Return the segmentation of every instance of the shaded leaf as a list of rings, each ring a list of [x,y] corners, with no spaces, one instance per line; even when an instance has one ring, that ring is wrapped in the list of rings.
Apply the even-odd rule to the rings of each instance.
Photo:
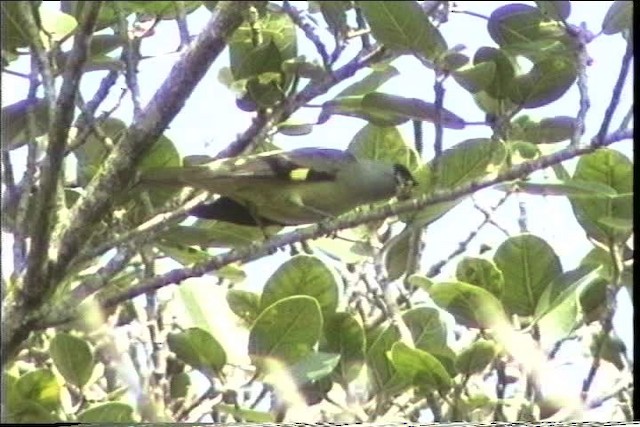
[[[456,363],[456,367],[457,371],[465,375],[472,375],[484,371],[495,358],[498,354],[498,349],[495,343],[491,341],[481,339],[476,341],[466,348],[457,356]]]
[[[227,293],[226,300],[232,312],[249,324],[252,324],[261,312],[260,307],[260,297],[257,293],[235,289],[230,289]]]
[[[334,371],[335,376],[340,383],[344,384],[349,383],[357,378],[365,362],[365,334],[362,326],[353,315],[346,313],[335,313],[325,320],[324,333],[326,343],[323,347],[326,351],[339,354],[340,358],[339,362]]]
[[[462,86],[466,90],[472,93],[478,92],[487,88],[492,81],[493,83],[496,70],[496,63],[491,61],[486,61],[460,68],[452,72],[452,76],[456,82]]]
[[[60,387],[53,372],[49,369],[37,369],[24,374],[18,378],[15,386],[18,393],[22,399],[30,401],[35,404],[39,405],[48,412],[57,411],[60,406]]]
[[[170,350],[175,353],[178,358],[187,364],[198,370],[205,372],[212,372],[219,374],[226,363],[227,358],[224,349],[220,344],[213,336],[203,329],[197,327],[193,327],[178,333],[170,333],[167,337],[167,342]]]
[[[1,111],[1,123],[0,127],[2,134],[2,151],[9,150],[21,147],[28,142],[27,137],[37,138],[47,133],[49,126],[49,108],[48,101],[43,98],[34,98],[32,99],[25,99],[10,105],[3,107]]]
[[[452,384],[452,380],[442,364],[435,357],[423,350],[412,348],[401,342],[398,342],[393,345],[389,356],[393,365],[400,375],[410,379],[413,384],[422,390],[428,392],[434,390],[443,393],[450,389]]]
[[[341,98],[358,96],[362,96],[375,91],[386,82],[399,74],[398,70],[393,66],[384,64],[384,65],[375,67],[367,76],[357,81],[340,92],[335,98]]]
[[[571,10],[571,5],[570,1],[566,0],[559,0],[551,1],[545,0],[547,1],[534,1],[543,14],[554,20],[565,20],[569,17]]]
[[[456,268],[456,280],[478,286],[490,292],[498,298],[501,298],[504,290],[504,278],[502,273],[494,263],[486,259],[482,258],[464,257],[458,264]]]
[[[559,58],[549,58],[536,63],[528,73],[516,76],[509,87],[508,92],[508,96],[513,102],[522,106],[522,108],[537,108],[548,104],[560,98],[573,84],[577,77],[577,69],[572,61]]]
[[[366,343],[367,343],[366,359],[368,376],[372,395],[381,395],[392,396],[400,393],[410,385],[410,380],[398,374],[398,373],[386,354],[392,349],[394,344],[400,340],[400,333],[395,325],[391,325],[384,327],[380,327],[367,333]]]

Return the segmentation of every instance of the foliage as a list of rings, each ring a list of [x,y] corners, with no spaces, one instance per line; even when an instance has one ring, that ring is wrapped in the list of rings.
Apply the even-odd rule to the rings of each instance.
[[[485,31],[495,43],[473,51],[447,41],[446,29],[465,14],[451,2],[314,1],[294,2],[61,1],[59,11],[48,2],[2,2],[2,75],[24,77],[24,98],[2,108],[2,234],[12,236],[14,270],[3,276],[2,360],[8,422],[166,422],[208,420],[217,422],[344,421],[508,421],[570,418],[613,399],[621,409],[610,418],[629,420],[631,366],[612,324],[618,290],[632,287],[633,161],[608,145],[632,137],[627,118],[616,132],[608,129],[621,97],[617,86],[599,132],[590,142],[582,141],[589,102],[585,89],[589,43],[600,37],[620,37],[630,45],[632,1],[613,1],[597,35],[572,24],[572,4],[564,0],[500,6],[483,21],[476,13],[473,31]],[[418,183],[406,200],[363,207],[340,218],[299,230],[251,227],[210,221],[183,222],[190,207],[206,199],[178,188],[143,188],[136,179],[145,170],[198,162],[211,156],[181,156],[190,139],[169,138],[167,129],[190,95],[215,60],[219,80],[237,100],[224,114],[254,117],[250,125],[219,154],[228,157],[278,148],[284,136],[301,138],[345,120],[364,124],[344,148],[357,157],[404,164]],[[473,255],[469,243],[490,223],[502,202],[487,212],[472,198],[489,186],[501,197],[563,197],[590,243],[578,268],[567,270],[557,248],[522,225],[490,250]],[[425,253],[443,253],[427,236],[456,208],[473,204],[487,218],[438,268],[427,268]],[[578,340],[590,367],[581,392],[574,390],[558,399],[544,388],[544,371],[567,340]],[[141,66],[161,59],[142,50],[176,20],[180,39],[174,67],[147,105],[139,84],[155,71]],[[433,77],[435,100],[384,92],[385,84],[405,78],[398,64],[410,57],[423,74],[422,87]],[[469,129],[473,124],[459,113],[463,102],[486,117],[477,135],[443,148],[443,133]],[[622,386],[613,393],[591,387],[602,364],[616,369]],[[250,261],[265,258],[276,271],[248,287]],[[580,91],[580,111],[547,112],[577,87]],[[291,116],[320,97],[316,121]],[[421,126],[435,128],[433,156],[425,151]],[[473,103],[445,98],[444,85],[465,91]],[[95,95],[82,82],[98,71],[104,74]],[[198,36],[192,18],[210,16],[211,20]],[[629,47],[618,80],[623,82],[632,55]],[[224,127],[226,118],[213,114],[209,127]],[[127,90],[120,96],[115,84],[121,76]],[[579,158],[573,173],[564,169],[570,159]],[[124,99],[133,104],[133,119],[125,112]],[[415,141],[407,142],[406,127],[413,127]],[[277,251],[291,245],[290,258]],[[21,177],[17,162],[27,164]],[[563,416],[562,407],[576,410]]]

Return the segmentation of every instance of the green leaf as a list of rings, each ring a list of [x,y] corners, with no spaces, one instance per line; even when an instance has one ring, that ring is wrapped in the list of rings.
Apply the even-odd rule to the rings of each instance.
[[[373,68],[370,74],[349,86],[339,93],[335,98],[342,98],[362,96],[375,91],[386,82],[399,74],[398,70],[394,67],[390,65],[384,64],[384,65]]]
[[[73,152],[77,160],[77,173],[79,184],[84,187],[91,179],[99,169],[109,152],[111,147],[116,144],[125,133],[127,126],[122,120],[109,117],[99,123],[99,126],[105,138],[103,139],[93,132],[89,133],[84,143],[77,147]]]
[[[190,387],[191,387],[191,380],[189,374],[185,372],[181,372],[171,376],[169,385],[170,397],[174,399],[186,398]]]
[[[321,335],[323,320],[319,303],[316,299],[305,295],[298,295],[279,300],[265,309],[256,320],[250,332],[249,341],[249,354],[257,366],[262,366],[266,359],[275,358],[286,364],[293,364],[307,356],[318,341]]]
[[[84,386],[90,378],[95,365],[92,352],[89,345],[85,340],[78,338],[66,333],[57,333],[52,340],[50,346],[51,357],[57,369],[68,382],[80,388]]]
[[[575,117],[563,116],[557,116],[543,119],[539,122],[532,121],[526,116],[522,116],[512,122],[513,126],[509,136],[509,140],[522,140],[531,142],[535,144],[557,143],[572,138],[575,129],[576,121]]]
[[[501,298],[504,290],[504,278],[502,273],[494,263],[484,258],[464,257],[458,264],[456,268],[456,280],[478,286],[490,292],[498,298]]]
[[[602,32],[608,35],[615,34],[632,28],[633,6],[633,2],[626,0],[617,0],[612,3],[603,20],[602,27]]]
[[[52,412],[60,409],[60,387],[53,372],[49,369],[36,369],[21,376],[16,383],[16,389],[18,393],[24,400],[28,400],[39,405],[47,411]]]
[[[571,59],[555,58],[544,59],[534,64],[533,68],[527,74],[515,76],[508,89],[508,97],[515,103],[519,105],[523,108],[537,108],[549,104],[563,96],[573,84],[577,77],[577,70]]]
[[[366,109],[363,105],[363,96],[354,96],[352,97],[337,98],[326,102],[322,105],[322,110],[319,115],[318,120],[318,124],[323,124],[333,115],[343,115],[343,116],[360,118],[380,127],[386,127],[395,126],[407,122],[409,118],[392,112],[387,109],[379,109],[371,106]]]
[[[457,357],[456,362],[456,367],[457,371],[465,375],[472,375],[484,371],[495,358],[498,354],[498,349],[495,343],[491,341],[481,339],[473,343],[461,352]]]
[[[227,293],[226,300],[232,312],[245,321],[249,325],[253,323],[260,313],[260,297],[257,293],[235,289],[230,289]]]
[[[494,80],[496,69],[496,62],[486,61],[488,62],[482,62],[472,65],[471,64],[453,71],[452,76],[456,82],[466,90],[472,93],[476,93],[489,87],[489,86]]]
[[[493,141],[487,138],[477,138],[463,141],[444,151],[437,161],[438,168],[439,172],[438,177],[437,187],[444,189],[452,189],[485,176],[498,165],[502,163],[506,155],[506,151],[502,143]],[[434,163],[433,160],[429,163]]]
[[[416,348],[429,352],[432,355],[442,364],[450,375],[455,376],[455,369],[454,364],[455,358],[455,354],[447,345],[447,329],[446,324],[441,318],[438,310],[431,307],[418,307],[409,310],[402,314],[402,319],[409,330]]]
[[[548,179],[543,181],[538,181],[534,179],[530,179],[526,181],[521,181],[514,184],[496,186],[496,188],[505,191],[512,191],[514,185],[521,192],[534,195],[553,196],[570,196],[572,199],[585,198],[589,200],[604,199],[609,199],[617,194],[615,190],[607,185],[575,179],[565,181],[561,180]]]
[[[47,133],[49,126],[49,108],[48,101],[43,98],[35,98],[33,99],[25,99],[2,108],[1,114],[2,150],[6,151],[18,148],[29,142],[28,137],[36,138]]]
[[[56,42],[61,40],[74,32],[78,24],[75,18],[71,15],[65,13],[58,10],[44,7],[40,7],[39,12],[40,23],[42,31],[44,31],[43,40],[51,40]]]
[[[465,327],[486,329],[492,327],[507,318],[501,303],[494,295],[483,289],[477,286],[461,282],[444,282],[433,284],[429,289],[429,294],[436,305],[453,315],[457,322]]]
[[[407,98],[395,95],[374,92],[365,95],[362,100],[361,106],[366,111],[379,111],[384,113],[388,113],[391,117],[405,117],[409,119],[424,121],[434,123],[438,122],[437,111],[435,104],[425,102],[416,98]],[[440,112],[440,116],[439,121],[444,128],[455,129],[463,129],[466,124],[464,120],[453,113],[443,108]]]
[[[280,266],[268,280],[261,295],[260,306],[262,311],[276,302],[292,296],[307,295],[314,298],[320,305],[323,316],[327,317],[335,312],[337,306],[339,293],[335,278],[331,270],[318,258],[305,255],[299,255],[292,258]]]
[[[346,12],[352,7],[350,1],[320,1],[318,3],[321,12],[329,28],[334,36],[345,37],[349,31],[349,27],[347,24],[347,17]]]
[[[97,34],[92,36],[90,43],[90,55],[93,57],[106,54],[125,45],[127,41],[122,36],[113,34]]]
[[[215,405],[215,409],[246,421],[250,423],[261,423],[259,424],[267,423],[265,424],[275,423],[276,421],[275,417],[271,413],[238,407],[236,405],[226,404],[222,403]]]
[[[13,52],[15,53],[17,48],[22,47],[27,47],[29,44],[29,36],[25,29],[27,24],[20,9],[20,3],[16,2],[0,2],[1,12],[1,19],[2,25],[0,25],[2,49],[4,59],[4,51]]]
[[[558,20],[565,20],[569,17],[571,10],[571,5],[570,1],[566,0],[560,0],[550,1],[547,0],[543,1],[534,1],[542,13],[551,19]]]
[[[249,24],[245,23],[235,31],[229,42],[230,66],[234,79],[239,80],[258,76],[264,73],[280,73],[283,61],[295,58],[297,54],[296,37],[296,27],[288,16],[284,13],[269,11],[257,21],[262,42],[255,47],[254,42],[255,35]]]
[[[203,329],[194,327],[178,333],[170,333],[167,337],[167,342],[170,350],[175,353],[178,358],[195,369],[200,370],[206,373],[211,372],[219,374],[227,361],[226,354],[223,347],[213,336]]]
[[[265,234],[260,228],[252,226],[244,226],[221,221],[199,220],[190,226],[178,225],[171,228],[160,235],[163,243],[182,246],[197,245],[207,247],[236,248],[241,247],[245,247],[263,239]],[[282,228],[278,226],[264,227],[267,235],[275,234]]]
[[[625,242],[632,233],[631,229],[617,227],[607,223],[607,218],[616,218],[616,223],[621,224],[617,221],[631,221],[633,217],[633,203],[632,198],[622,196],[633,192],[633,183],[632,178],[633,164],[627,157],[617,151],[609,149],[599,149],[598,151],[582,156],[578,162],[573,178],[578,180],[596,185],[605,185],[614,189],[621,196],[612,198],[589,199],[581,198],[570,198],[574,214],[579,223],[590,237],[604,244],[611,242]]]
[[[423,350],[412,348],[401,342],[397,342],[392,347],[390,354],[390,358],[394,367],[401,376],[409,378],[414,385],[425,391],[429,391],[433,390],[444,393],[450,389],[452,385],[452,380],[442,364],[434,356]]]
[[[551,246],[544,240],[534,235],[524,234],[506,239],[495,252],[494,261],[497,266],[502,272],[504,279],[504,292],[502,301],[507,309],[512,313],[524,316],[533,315],[542,294],[549,283],[556,277],[562,273],[562,268],[558,257]]]
[[[601,320],[601,319],[607,308],[607,288],[609,284],[608,280],[599,277],[599,278],[588,283],[579,290],[578,300],[580,309],[586,324]]]
[[[380,327],[368,332],[366,340],[367,346],[366,355],[367,371],[372,395],[379,395],[393,396],[400,393],[410,385],[410,381],[406,377],[400,376],[386,354],[392,349],[394,344],[400,340],[400,333],[395,325],[390,325],[385,327]]]
[[[135,420],[133,416],[133,408],[129,405],[119,402],[110,402],[98,405],[87,409],[78,414],[78,422],[87,423],[135,423]]]
[[[347,384],[357,378],[365,362],[365,334],[362,326],[353,315],[346,313],[336,313],[325,320],[324,330],[324,334],[326,342],[322,348],[329,352],[340,354],[340,360],[334,371],[335,376],[341,384]]]
[[[598,357],[613,364],[618,370],[622,371],[625,367],[626,364],[625,359],[626,347],[624,343],[620,338],[599,332],[594,338],[590,346],[591,353],[594,358]]]
[[[283,369],[286,369],[292,381],[298,386],[326,378],[335,369],[339,362],[340,358],[340,354],[335,354],[318,352],[309,354],[301,360],[291,366],[284,366]],[[270,373],[264,380],[268,383],[274,378],[277,382],[278,374],[271,376],[274,373]]]
[[[175,1],[125,1],[121,2],[123,10],[127,13],[134,13],[150,15],[163,20],[176,19],[178,16],[178,9]],[[202,5],[202,1],[182,1],[185,14],[186,16],[197,9]]]
[[[515,76],[515,69],[511,59],[506,53],[501,50],[491,47],[481,47],[476,52],[473,59],[474,65],[478,67],[481,64],[489,63],[493,64],[494,71],[492,75],[493,77],[489,84],[485,84],[483,91],[492,98],[499,99],[503,99],[508,97],[509,87]],[[492,66],[484,66],[490,69]],[[476,95],[483,92],[473,93]]]
[[[313,124],[309,123],[297,123],[291,120],[286,120],[288,121],[278,124],[278,132],[284,135],[291,136],[301,136],[310,134],[313,130]]]
[[[409,52],[423,57],[433,62],[443,53],[447,50],[447,44],[437,28],[431,23],[416,1],[399,1],[391,3],[383,1],[369,1],[358,4],[365,16],[373,34],[376,40],[393,50],[401,52]]]

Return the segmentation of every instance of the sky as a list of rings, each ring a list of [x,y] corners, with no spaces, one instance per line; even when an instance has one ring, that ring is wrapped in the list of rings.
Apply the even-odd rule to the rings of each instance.
[[[235,109],[235,95],[217,80],[221,67],[229,65],[226,51],[202,80],[166,133],[175,143],[181,155],[202,154],[213,155],[228,145],[250,124],[253,115]],[[529,231],[547,241],[559,256],[565,271],[576,267],[591,247],[583,231],[576,221],[566,198],[522,196],[527,210]],[[591,107],[587,116],[585,138],[589,138],[596,133],[610,99],[625,47],[624,39],[619,34],[611,36],[601,35],[588,45],[587,50],[593,60],[587,71]],[[455,208],[431,226],[426,234],[426,248],[423,263],[424,270],[449,255],[483,219],[470,200]],[[179,54],[174,52],[178,45],[178,30],[174,22],[168,21],[157,26],[156,35],[143,41],[143,54],[153,58],[141,61],[139,79],[142,104],[146,103],[161,84]],[[354,118],[334,116],[327,123],[315,127],[311,134],[300,137],[275,136],[274,142],[284,149],[313,146],[344,149],[365,122]],[[380,91],[434,102],[433,73],[423,67],[414,58],[404,57],[393,63],[401,74],[382,85]],[[459,44],[467,46],[463,52],[471,56],[480,46],[495,46],[477,17],[456,13],[440,29],[450,47]],[[470,95],[450,79],[445,82],[445,107],[469,122],[481,122],[485,116],[474,104]],[[600,30],[603,17],[612,2],[606,1],[573,1],[569,22],[576,25],[585,22],[588,29],[595,33]],[[525,111],[534,119],[560,115],[575,115],[578,109],[578,92],[575,84],[561,99],[547,106]],[[619,293],[619,307],[613,323],[616,331],[626,343],[629,353],[633,355],[632,306],[625,290]],[[258,291],[268,277],[280,263],[267,258],[247,265],[248,279],[244,285],[246,289]],[[492,130],[484,126],[469,126],[461,130],[444,129],[444,149],[470,138],[489,137]],[[10,75],[2,75],[2,104],[7,105],[26,97],[27,85],[23,79]],[[512,235],[518,234],[519,207],[514,197],[495,213],[493,219]],[[468,254],[477,255],[482,242],[496,249],[506,237],[500,230],[490,225],[483,228],[470,246]],[[610,127],[614,130],[633,102],[632,73],[627,80],[618,109]],[[496,8],[509,2],[493,2],[457,1],[457,10],[468,10],[487,16]],[[187,17],[191,34],[197,34],[210,17],[208,10],[202,8]],[[2,233],[2,270],[5,277],[10,273],[12,264],[10,236]],[[477,203],[486,208],[495,204],[504,194],[494,190],[483,190],[474,197]],[[94,72],[83,77],[82,90],[86,97],[94,93],[104,73]],[[425,147],[423,157],[426,162],[432,157],[433,126],[423,124]],[[364,71],[312,102],[317,105],[330,98],[368,72]],[[299,33],[297,50],[309,58],[316,58],[314,47]],[[315,122],[319,109],[306,108],[295,114],[293,118]],[[115,115],[128,123],[132,117],[131,104],[126,100]],[[612,146],[632,159],[632,141],[625,141]],[[24,161],[24,151],[16,150],[12,155],[17,176]],[[411,124],[400,126],[401,132],[410,146],[413,140]],[[455,262],[448,264],[440,277],[452,276]],[[120,79],[113,92],[117,96],[125,83]],[[293,7],[304,8],[305,2],[293,1]],[[564,164],[571,173],[576,162],[568,162]],[[104,104],[105,109],[115,104],[113,97]],[[331,38],[327,32],[321,36],[330,43]],[[15,65],[28,69],[25,61]],[[353,55],[353,50],[346,49],[345,56]],[[52,8],[58,2],[45,2]],[[578,374],[575,380],[581,380],[584,374]],[[168,264],[167,269],[176,267]]]

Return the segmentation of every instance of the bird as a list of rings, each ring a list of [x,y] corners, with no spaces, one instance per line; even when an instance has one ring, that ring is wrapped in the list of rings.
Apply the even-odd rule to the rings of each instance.
[[[149,169],[140,175],[140,181],[147,185],[166,185],[202,189],[222,196],[212,202],[199,205],[187,212],[194,217],[237,224],[263,227],[271,225],[291,226],[315,223],[324,219],[336,217],[359,206],[387,200],[395,196],[406,194],[417,183],[405,165],[378,160],[360,159],[347,151],[326,148],[306,147],[288,151],[276,150],[215,160],[202,164],[179,167]]]

